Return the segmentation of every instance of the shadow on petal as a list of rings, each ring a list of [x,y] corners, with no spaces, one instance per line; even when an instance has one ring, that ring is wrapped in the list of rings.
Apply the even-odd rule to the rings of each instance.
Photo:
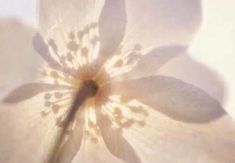
[[[3,102],[8,103],[17,103],[28,99],[35,96],[40,93],[55,90],[59,90],[70,89],[70,87],[68,86],[59,85],[42,83],[30,83],[21,86],[12,91],[8,96],[3,99]]]
[[[125,73],[122,78],[123,78],[123,80],[135,79],[144,77],[152,75],[155,75],[159,69],[160,68],[167,63],[176,57],[183,53],[187,50],[187,46],[179,45],[170,45],[168,46],[163,46],[156,48],[152,50],[148,53],[143,56],[138,62],[136,66],[129,72]]]
[[[220,102],[222,104],[224,101],[226,90],[224,81],[221,75],[212,69],[211,69],[206,65],[202,63],[199,62],[193,58],[191,56],[188,52],[185,52],[180,55],[173,60],[172,60],[165,65],[161,67],[157,73],[157,75],[161,75],[173,77],[182,80],[195,86],[202,89],[203,90],[209,94],[214,98]]]
[[[0,97],[1,99],[11,90],[18,85],[34,80],[37,76],[37,70],[41,65],[43,61],[40,56],[38,56],[36,51],[33,48],[31,44],[32,38],[36,31],[34,28],[14,18],[6,19],[8,18],[1,18],[0,21],[0,79],[0,88],[1,92]]]
[[[118,47],[123,38],[125,34],[125,30],[127,21],[125,2],[124,0],[114,0],[116,1],[110,0],[106,0],[99,20],[99,31],[100,35],[101,47],[99,61],[101,64],[108,58],[109,58]]]
[[[72,125],[75,126],[73,129],[66,131],[68,132],[61,143],[56,145],[58,145],[60,146],[57,148],[55,153],[52,154],[56,156],[53,157],[53,163],[71,163],[75,156],[78,152],[80,149],[82,143],[83,133],[83,122],[78,120],[75,120]]]
[[[110,152],[116,157],[122,160],[127,163],[140,163],[140,161],[132,146],[129,144],[121,134],[122,134],[121,129],[117,129],[113,128],[112,123],[112,122],[109,118],[99,111],[96,111],[97,121],[99,127],[105,143]]]
[[[85,119],[84,118],[85,116],[83,111],[83,104],[88,96],[87,95],[87,91],[85,87],[82,87],[77,93],[67,113],[65,120],[64,120],[62,125],[63,129],[57,140],[50,157],[49,160],[50,163],[70,163],[80,149],[81,144],[83,136],[84,129],[84,123]]]
[[[75,75],[75,70],[67,67],[68,66],[62,66],[59,62],[55,60],[49,50],[49,48],[48,46],[44,41],[42,37],[38,32],[33,38],[32,43],[34,48],[38,53],[51,67],[67,74],[69,74],[73,76]]]
[[[127,98],[134,98],[176,120],[185,122],[198,123],[203,123],[211,121],[224,115],[225,112],[219,102],[214,99],[204,91],[192,85],[171,77],[159,76],[153,76],[139,79],[120,82],[115,83],[111,86],[114,93],[120,94]]]
[[[131,44],[137,42],[144,47],[160,46],[164,45],[175,44],[184,44],[189,45],[196,32],[200,26],[202,21],[201,2],[200,0],[178,0],[174,1],[170,0],[150,0],[146,1],[140,0],[129,0],[125,2],[128,13],[128,22],[126,30],[126,35],[124,40]]]

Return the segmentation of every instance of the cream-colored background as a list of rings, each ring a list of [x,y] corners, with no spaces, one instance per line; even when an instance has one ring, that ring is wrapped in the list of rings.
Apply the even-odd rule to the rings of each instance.
[[[224,78],[226,91],[224,105],[227,111],[235,118],[235,36],[235,0],[202,0],[203,15],[204,15],[202,26],[199,32],[193,42],[190,49],[192,56],[196,59],[205,64],[211,68],[217,71]]]

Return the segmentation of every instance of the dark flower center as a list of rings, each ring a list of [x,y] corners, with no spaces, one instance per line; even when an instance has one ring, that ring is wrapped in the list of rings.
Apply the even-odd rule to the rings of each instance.
[[[94,81],[92,80],[85,80],[85,82],[84,80],[80,89],[80,92],[85,96],[88,98],[89,97],[94,97],[96,94],[99,88],[98,84]]]
[[[88,98],[93,97],[95,96],[98,91],[98,85],[95,81],[91,80],[84,80],[82,84],[80,89],[77,92],[72,103],[70,111],[68,115],[67,120],[65,124],[65,128],[67,128],[69,123],[70,122],[74,120],[75,116],[77,111],[80,107]]]
[[[91,80],[84,80],[81,86],[77,92],[74,99],[72,107],[72,110],[77,110],[86,100],[87,99],[91,97],[94,97],[98,91],[99,86],[98,85],[95,81]]]

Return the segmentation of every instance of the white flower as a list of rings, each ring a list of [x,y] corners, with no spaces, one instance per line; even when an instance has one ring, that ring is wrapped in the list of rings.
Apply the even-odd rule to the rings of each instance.
[[[203,90],[178,79],[157,74],[157,69],[169,60],[181,53],[185,53],[193,35],[200,23],[200,5],[198,1],[181,0],[176,2],[155,0],[143,1],[125,0],[41,0],[39,4],[40,17],[39,22],[40,28],[33,38],[31,43],[36,51],[46,62],[40,70],[40,76],[33,82],[21,85],[10,93],[3,101],[8,108],[13,107],[0,115],[10,114],[9,118],[1,117],[6,126],[1,128],[1,132],[11,130],[9,136],[16,134],[13,139],[2,143],[0,160],[6,162],[54,163],[87,162],[112,162],[139,163],[162,162],[226,162],[235,161],[233,154],[235,149],[234,144],[234,127],[219,103]],[[1,135],[1,142],[8,135]],[[228,129],[223,129],[224,125],[228,125]],[[16,124],[20,131],[15,131]],[[9,124],[13,124],[12,130]]]

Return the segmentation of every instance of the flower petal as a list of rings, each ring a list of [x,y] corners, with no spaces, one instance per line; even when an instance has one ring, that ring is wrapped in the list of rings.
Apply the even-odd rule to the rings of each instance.
[[[87,34],[89,26],[97,25],[99,18],[101,12],[104,4],[104,0],[40,0],[39,7],[39,20],[40,32],[43,36],[44,39],[53,40],[58,48],[58,53],[66,53],[66,47],[70,40],[70,35],[72,32],[76,39],[80,38],[80,34]],[[94,38],[97,38],[99,36],[94,35]]]
[[[85,138],[83,139],[83,143],[80,150],[75,157],[72,162],[73,163],[83,162],[90,163],[122,163],[124,162],[120,160],[111,154],[107,148],[102,138],[102,136],[98,136],[100,137],[100,140],[96,143],[92,142],[89,138]]]
[[[214,99],[202,90],[190,84],[188,84],[180,80],[174,78],[162,76],[152,76],[144,78],[114,83],[111,85],[112,93],[116,93],[121,95],[125,98],[137,99],[145,104],[150,106],[158,111],[159,111],[174,119],[187,122],[200,123],[211,121],[225,114],[225,112],[219,103],[219,102]]]
[[[51,161],[49,162],[56,163],[71,163],[73,159],[74,159],[76,155],[80,150],[81,144],[82,144],[83,134],[83,124],[84,126],[83,120],[77,119],[73,122],[70,122],[72,127],[73,125],[74,127],[64,133],[65,134],[66,134],[62,141],[58,144],[57,145],[58,148],[53,149],[54,153],[52,155]]]
[[[229,162],[234,162],[235,158],[233,153],[235,152],[235,140],[233,135],[235,134],[235,128],[234,123],[230,117],[225,116],[210,123],[200,124],[194,124],[184,123],[171,119],[160,113],[158,113],[150,108],[146,107],[142,109],[149,113],[144,126],[145,127],[140,127],[137,125],[130,128],[124,130],[123,134],[130,144],[134,147],[137,154],[139,156],[142,163],[169,162],[180,162],[184,163],[193,162],[208,162],[212,163]]]
[[[222,103],[225,98],[225,87],[224,82],[220,74],[219,74],[212,69],[211,69],[206,65],[197,61],[192,58],[190,54],[186,52],[187,53],[183,53],[160,68],[157,74],[157,75],[161,75],[173,77],[179,79],[183,81],[191,84],[198,87],[206,92],[211,96],[217,100]]]
[[[69,1],[61,0],[40,0],[39,7],[39,24],[41,28],[45,33],[50,32],[50,31],[55,29],[56,32],[62,32],[63,34],[63,31],[70,30],[76,28],[80,29],[93,22],[97,22],[103,6],[104,2],[104,0],[67,0]]]
[[[130,71],[126,73],[123,76],[119,77],[123,80],[127,80],[141,78],[143,77],[155,75],[160,68],[167,63],[179,55],[183,53],[187,48],[188,47],[177,45],[173,45],[169,46],[162,46],[152,50],[147,54],[140,58],[135,67]]]
[[[174,1],[168,0],[145,0],[147,1],[139,0],[126,0],[127,17],[128,17],[126,30],[126,34],[123,42],[123,46],[127,49],[133,48],[133,45],[140,44],[144,48],[151,49],[159,47],[159,46],[175,44],[182,45],[188,45],[200,24],[201,22],[201,6],[200,1],[190,0],[178,0]]]
[[[115,50],[117,50],[118,47],[124,36],[127,20],[125,4],[125,0],[106,0],[99,20],[99,29],[101,45],[100,58],[101,56],[102,63],[113,54]]]
[[[50,66],[50,67],[60,71],[68,74],[74,76],[75,74],[75,70],[66,66],[67,65],[62,65],[57,61],[53,57],[49,50],[49,48],[48,46],[44,41],[41,35],[37,33],[37,35],[36,33],[32,40],[33,46],[34,48],[38,53]]]
[[[34,96],[35,96],[40,93],[45,92],[56,90],[60,90],[69,89],[72,87],[67,86],[51,84],[41,83],[28,83],[30,84],[26,84],[22,85],[14,90],[6,97],[2,100],[6,103],[17,103],[28,99]]]
[[[15,20],[7,20],[1,19],[0,22],[0,77],[0,81],[1,97],[8,93],[12,88],[17,86],[23,83],[31,81],[36,78],[37,74],[37,69],[41,64],[43,60],[37,55],[35,51],[32,47],[32,37],[35,33],[35,29],[22,23],[22,22]]]
[[[140,163],[140,161],[133,148],[128,142],[125,138],[123,138],[121,131],[112,127],[112,121],[105,115],[99,111],[98,110],[96,114],[97,116],[97,122],[99,127],[105,143],[110,152],[116,157],[124,161],[125,162],[132,163]]]
[[[40,163],[44,162],[49,156],[53,146],[54,146],[56,138],[61,132],[60,127],[57,126],[53,114],[49,114],[46,116],[41,116],[41,111],[45,109],[43,96],[41,101],[38,97],[33,99],[23,104],[11,105],[0,105],[0,122],[5,125],[0,125],[0,141],[1,145],[0,152],[0,162],[13,163],[23,162]]]

